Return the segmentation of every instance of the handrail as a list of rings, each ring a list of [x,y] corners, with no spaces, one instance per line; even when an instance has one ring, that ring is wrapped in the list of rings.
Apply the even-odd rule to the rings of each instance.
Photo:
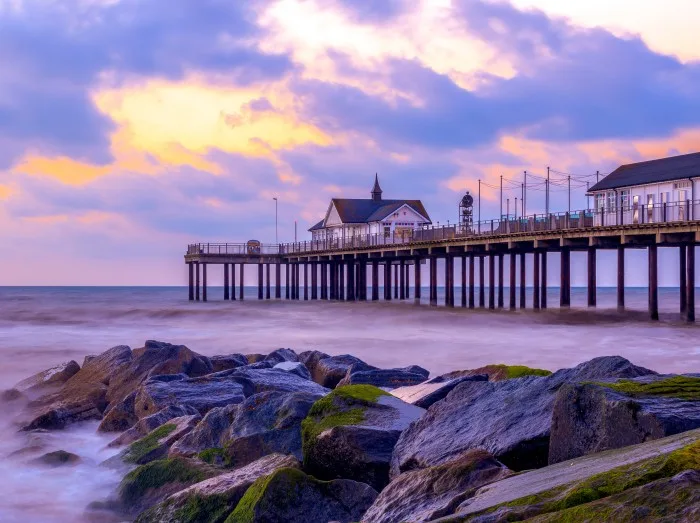
[[[236,243],[197,243],[188,245],[187,254],[228,254],[251,255],[262,254],[277,255],[366,248],[387,245],[393,246],[421,242],[477,237],[499,236],[532,232],[563,231],[572,229],[610,227],[641,224],[690,222],[700,220],[700,200],[692,201],[688,200],[684,202],[663,203],[651,205],[639,203],[604,209],[590,209],[544,214],[535,214],[524,217],[506,216],[497,219],[475,222],[469,226],[459,225],[427,226],[399,233],[359,235],[281,244],[262,244],[258,242]]]

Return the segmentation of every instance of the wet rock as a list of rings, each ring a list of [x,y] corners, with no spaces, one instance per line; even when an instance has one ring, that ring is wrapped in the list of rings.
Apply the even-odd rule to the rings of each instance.
[[[330,394],[315,403],[302,425],[304,469],[320,479],[348,478],[366,483],[380,491],[389,481],[389,466],[393,449],[402,431],[423,415],[424,410],[406,403],[373,386],[367,385],[353,385],[337,388]]]
[[[113,447],[131,444],[172,419],[188,416],[197,415],[198,411],[190,406],[184,406],[175,405],[169,406],[154,414],[141,419],[134,425],[120,435],[107,446]]]
[[[340,355],[319,359],[316,363],[310,370],[313,381],[327,388],[335,388],[340,381],[346,376],[351,368],[353,372],[357,372],[365,370],[374,370],[376,368],[351,355]],[[306,361],[314,361],[312,358]]]
[[[35,391],[39,389],[50,387],[57,387],[63,384],[80,370],[79,364],[75,361],[71,360],[40,372],[17,383],[13,388],[21,392]]]
[[[134,391],[107,410],[98,428],[99,432],[121,432],[128,429],[138,422],[138,418],[135,413],[135,402],[137,391]]]
[[[553,373],[548,370],[535,368],[519,365],[491,364],[475,369],[453,371],[440,376],[445,379],[453,379],[463,377],[482,375],[486,375],[489,381],[501,381],[509,379],[515,379],[528,376],[547,376]]]
[[[429,375],[429,371],[417,366],[393,369],[376,369],[372,370],[350,371],[337,385],[337,387],[348,385],[367,384],[386,389],[392,389],[405,386],[417,385],[425,381]]]
[[[266,391],[297,392],[306,392],[311,394],[322,395],[326,394],[330,391],[314,382],[284,370],[271,368],[267,369],[263,368],[259,369],[255,369],[248,366],[233,370],[215,374],[211,377],[225,377],[233,382],[240,384],[246,397]]]
[[[81,461],[80,456],[63,450],[59,450],[57,451],[49,452],[32,461],[33,464],[44,465],[52,467],[69,466],[75,465]]]
[[[283,362],[299,362],[298,356],[294,350],[286,348],[281,348],[274,351],[265,357],[265,361],[269,361],[275,364]]]
[[[700,427],[700,377],[692,376],[651,376],[597,385],[592,383],[564,385],[557,394],[553,413],[549,452],[549,464],[555,463],[591,453],[618,448],[668,436]]]
[[[187,515],[187,521],[200,521],[210,523],[223,523],[239,502],[249,487],[258,479],[271,474],[283,468],[299,468],[299,463],[294,457],[277,454],[273,454],[264,457],[239,469],[202,481],[172,495],[159,504],[142,514],[136,519],[136,523],[157,523],[167,521],[179,521],[183,519],[183,514]]]
[[[395,448],[391,469],[392,477],[407,471],[445,463],[467,450],[481,448],[487,450],[508,467],[517,471],[545,466],[548,460],[550,430],[556,392],[562,385],[596,379],[639,376],[652,371],[635,366],[621,357],[595,358],[572,369],[564,369],[545,377],[533,376],[496,382],[465,382],[460,384],[441,401],[432,405],[425,415],[402,434]]]
[[[224,434],[231,426],[239,409],[241,404],[232,404],[221,407],[214,408],[207,412],[203,418],[191,432],[174,444],[169,453],[172,456],[180,455],[187,456],[194,456],[209,449],[209,453],[213,459],[204,459],[208,462],[217,461],[217,464],[223,465],[223,452],[221,439]],[[220,455],[222,459],[220,464],[216,458]]]
[[[441,376],[423,382],[417,385],[400,387],[390,391],[391,394],[406,402],[422,408],[426,409],[435,403],[445,398],[455,387],[461,383],[469,381],[488,381],[488,375],[478,375],[458,377],[450,379]]]
[[[123,462],[141,465],[165,457],[172,445],[192,430],[202,418],[198,415],[194,415],[171,419],[166,423],[155,429],[145,436],[133,443],[113,460],[116,462],[116,458]]]
[[[211,357],[210,360],[212,365],[213,373],[236,368],[250,364],[245,356],[241,354],[231,354],[229,355],[219,355]]]
[[[244,355],[248,362],[248,364],[253,364],[265,360],[266,356],[267,355],[256,353],[252,353],[254,354],[248,354]]]
[[[320,351],[314,350],[300,352],[298,356],[300,362],[304,364],[310,372],[313,377],[317,365],[320,360],[325,359],[331,356]]]
[[[276,364],[273,368],[282,370],[293,373],[302,378],[309,380],[311,380],[311,376],[308,370],[305,365],[300,362],[283,362]]]
[[[213,408],[241,402],[245,399],[243,386],[227,377],[214,375],[197,378],[189,378],[183,374],[178,375],[168,375],[152,377],[140,387],[135,399],[135,413],[138,418],[143,418],[172,405],[192,407],[202,414]]]
[[[335,480],[328,482],[322,482],[294,468],[285,468],[277,471],[271,475],[257,480],[247,491],[227,521],[232,522],[261,523],[275,522],[296,523],[327,523],[331,521],[341,523],[357,522],[376,497],[376,491],[366,484],[348,480]]]
[[[504,478],[512,474],[509,470],[485,451],[475,450],[466,453],[455,460],[438,466],[407,472],[394,479],[381,493],[362,518],[364,523],[387,523],[417,521],[427,521],[453,513],[457,506],[471,495],[474,489]]]

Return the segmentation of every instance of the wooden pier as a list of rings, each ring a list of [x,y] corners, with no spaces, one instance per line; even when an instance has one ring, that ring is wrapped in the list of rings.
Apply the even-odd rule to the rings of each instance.
[[[695,322],[695,246],[700,237],[700,201],[688,202],[668,204],[607,212],[583,211],[485,221],[463,228],[453,226],[424,228],[394,237],[376,235],[275,245],[257,245],[226,243],[201,243],[189,245],[185,257],[189,270],[189,300],[207,300],[207,268],[211,265],[224,266],[224,300],[244,299],[243,285],[246,266],[258,273],[258,299],[272,299],[271,287],[274,280],[274,299],[282,299],[282,281],[286,300],[335,300],[356,301],[379,300],[379,272],[383,271],[383,298],[388,301],[413,299],[417,304],[421,298],[421,266],[427,263],[429,274],[429,304],[438,305],[438,259],[444,259],[445,306],[455,307],[455,262],[461,275],[461,306],[467,308],[505,309],[504,264],[507,256],[510,270],[508,309],[526,308],[526,278],[529,270],[533,276],[532,309],[548,308],[546,289],[548,285],[547,253],[559,253],[561,262],[560,279],[560,307],[569,307],[571,298],[570,260],[572,251],[587,252],[588,307],[596,307],[596,257],[599,249],[617,250],[617,307],[625,308],[625,250],[630,249],[648,250],[648,310],[651,319],[658,320],[658,248],[678,248],[680,253],[680,313],[689,322]],[[533,255],[532,267],[526,266],[527,254]],[[485,279],[485,263],[489,266],[488,283]],[[478,281],[474,276],[478,262]]]

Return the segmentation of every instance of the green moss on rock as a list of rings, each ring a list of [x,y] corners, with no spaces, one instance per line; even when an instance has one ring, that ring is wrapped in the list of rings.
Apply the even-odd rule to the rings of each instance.
[[[650,396],[673,397],[688,400],[700,400],[700,378],[685,376],[676,376],[648,383],[644,383],[630,380],[621,380],[614,383],[596,382],[595,384],[620,392],[633,396]]]
[[[205,470],[204,465],[198,467],[184,458],[177,457],[168,459],[154,461],[138,467],[125,476],[120,485],[119,490],[121,500],[127,505],[135,505],[150,490],[160,488],[170,483],[191,484],[208,479],[212,474]]]
[[[151,452],[157,449],[160,441],[161,440],[171,434],[176,428],[176,424],[165,424],[152,431],[144,437],[138,440],[129,446],[123,458],[126,463],[138,463]]]
[[[528,376],[548,376],[552,374],[552,372],[548,370],[535,368],[531,368],[526,366],[518,365],[503,365],[505,368],[507,379],[511,379],[523,377]]]
[[[255,519],[255,508],[262,498],[266,490],[276,475],[282,473],[286,474],[295,469],[282,469],[270,475],[262,477],[257,480],[249,487],[244,495],[241,499],[236,507],[226,520],[225,523],[254,523]]]
[[[198,453],[198,458],[207,463],[214,465],[226,465],[228,458],[225,449],[216,447],[218,448],[208,448]]]
[[[220,523],[225,521],[231,510],[229,497],[222,495],[202,496],[198,494],[194,494],[189,497],[184,505],[174,513],[175,520],[179,523]]]

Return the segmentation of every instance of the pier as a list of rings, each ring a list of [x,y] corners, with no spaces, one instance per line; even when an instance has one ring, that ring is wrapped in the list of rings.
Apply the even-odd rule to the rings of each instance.
[[[658,248],[677,248],[680,254],[679,272],[680,288],[679,312],[687,322],[695,322],[695,245],[700,239],[700,201],[688,201],[647,205],[630,205],[608,210],[589,210],[483,221],[464,226],[425,227],[392,235],[378,234],[270,245],[256,243],[198,243],[189,245],[185,257],[189,272],[189,300],[207,300],[207,270],[212,264],[224,269],[224,300],[244,299],[243,286],[245,270],[257,272],[258,300],[283,299],[282,286],[284,282],[284,300],[316,300],[379,301],[379,273],[383,273],[383,300],[412,300],[417,303],[421,300],[423,266],[427,267],[430,306],[438,306],[438,259],[444,259],[445,307],[504,309],[527,308],[525,286],[528,273],[533,275],[532,309],[548,308],[546,289],[551,277],[547,271],[547,253],[559,253],[561,264],[559,279],[561,308],[569,308],[571,296],[571,252],[587,252],[587,305],[596,307],[596,257],[599,250],[617,251],[617,307],[622,310],[625,306],[625,252],[629,249],[645,249],[648,253],[648,313],[652,320],[658,320]],[[508,300],[504,295],[504,265],[509,262]],[[461,284],[461,303],[456,304],[454,288]],[[485,266],[488,262],[488,278],[485,282]]]

